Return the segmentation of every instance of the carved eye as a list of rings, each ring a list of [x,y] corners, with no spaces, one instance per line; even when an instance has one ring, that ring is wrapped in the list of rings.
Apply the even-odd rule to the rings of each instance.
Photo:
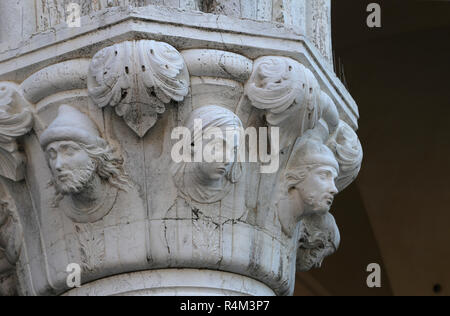
[[[72,147],[69,147],[65,148],[64,154],[68,156],[73,156],[75,154],[76,150]]]
[[[47,151],[48,157],[52,160],[56,159],[56,155],[57,157],[56,151],[52,149],[52,150]]]

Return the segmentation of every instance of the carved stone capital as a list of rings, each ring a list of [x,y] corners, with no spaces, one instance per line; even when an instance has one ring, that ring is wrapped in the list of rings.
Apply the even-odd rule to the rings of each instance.
[[[328,21],[329,1],[319,1],[317,7],[303,1],[258,1],[235,7],[232,1],[182,1],[185,11],[135,0],[129,8],[122,0],[109,4],[80,0],[82,7],[81,28],[68,29],[63,23],[60,0],[46,10],[39,6],[38,32],[18,50],[0,52],[0,112],[0,291],[25,295],[172,294],[179,288],[190,288],[197,294],[292,295],[296,269],[303,271],[320,266],[323,259],[337,250],[340,241],[339,230],[331,213],[334,197],[355,179],[361,167],[363,150],[356,134],[358,114],[357,106],[330,66],[331,41]],[[83,287],[74,291],[67,282],[67,267],[78,264],[81,270]],[[190,11],[193,7],[208,12]]]

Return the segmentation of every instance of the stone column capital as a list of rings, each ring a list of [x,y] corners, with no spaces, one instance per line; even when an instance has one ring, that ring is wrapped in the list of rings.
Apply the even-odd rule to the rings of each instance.
[[[334,197],[356,178],[362,164],[362,149],[357,134],[358,107],[330,67],[329,2],[285,1],[281,13],[280,1],[257,0],[257,6],[241,6],[239,12],[227,10],[232,1],[220,1],[223,10],[201,1],[188,1],[183,9],[148,5],[143,7],[112,5],[82,6],[81,27],[72,29],[64,25],[59,1],[37,20],[37,33],[20,47],[0,51],[0,258],[0,291],[25,295],[153,295],[158,294],[293,295],[296,269],[302,271],[319,266],[325,258],[336,251],[340,242],[339,229],[331,213]],[[74,264],[80,268],[82,288],[73,290],[67,282],[68,270]]]

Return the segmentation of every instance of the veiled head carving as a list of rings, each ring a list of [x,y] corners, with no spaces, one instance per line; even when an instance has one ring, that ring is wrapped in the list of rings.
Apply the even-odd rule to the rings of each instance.
[[[191,145],[192,163],[182,162],[174,165],[173,173],[176,184],[180,191],[187,197],[195,201],[202,203],[214,203],[224,198],[230,191],[233,184],[238,182],[242,174],[242,164],[237,161],[237,156],[243,125],[239,117],[228,109],[218,106],[210,105],[212,106],[205,106],[193,111],[185,123],[186,128],[190,131],[191,139]],[[219,153],[222,159],[215,155],[215,151]],[[200,160],[195,158],[200,156]]]
[[[183,58],[175,48],[166,43],[147,40],[125,42],[108,47],[98,52],[94,57],[89,68],[88,85],[89,94],[95,103],[100,107],[110,106],[115,108],[117,114],[124,119],[127,124],[138,136],[143,137],[151,127],[157,123],[158,114],[165,113],[165,105],[171,101],[182,101],[189,91],[189,74]]]

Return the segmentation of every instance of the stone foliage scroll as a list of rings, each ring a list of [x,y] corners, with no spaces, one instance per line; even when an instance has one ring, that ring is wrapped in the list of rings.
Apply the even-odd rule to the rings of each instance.
[[[15,85],[8,83],[0,83],[0,175],[11,180],[16,181],[22,180],[24,176],[23,170],[25,161],[23,154],[19,152],[19,147],[16,140],[30,131],[33,125],[33,116],[28,107],[28,103],[22,96],[19,89]]]
[[[308,130],[313,129],[321,118],[325,119],[330,129],[335,130],[339,121],[339,115],[333,101],[321,90],[318,82],[313,73],[303,65],[291,58],[275,56],[265,56],[255,61],[253,74],[247,83],[245,92],[255,107],[266,111],[266,119],[269,125],[281,127],[281,148],[291,145]]]
[[[95,55],[89,68],[88,87],[89,93],[94,102],[101,108],[108,106],[114,107],[116,112],[139,137],[143,137],[156,123],[159,115],[165,112],[165,105],[171,101],[182,101],[189,91],[189,75],[183,58],[175,48],[166,43],[146,40],[139,41],[128,41],[103,49]]]

